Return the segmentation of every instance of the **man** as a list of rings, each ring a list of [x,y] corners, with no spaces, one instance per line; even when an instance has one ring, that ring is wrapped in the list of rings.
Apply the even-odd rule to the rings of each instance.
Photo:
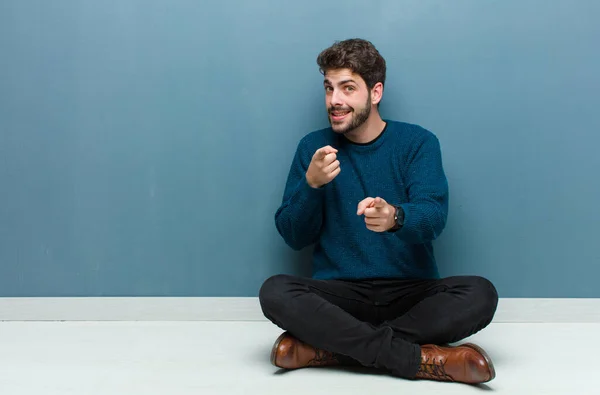
[[[318,56],[317,62],[324,77],[325,101],[331,127],[308,134],[300,141],[290,170],[281,205],[275,214],[276,226],[286,243],[297,251],[314,243],[313,278],[279,275],[267,279],[260,289],[259,298],[264,316],[286,331],[276,341],[271,354],[271,362],[278,367],[292,369],[314,366],[358,364],[382,369],[398,377],[482,384],[495,378],[493,363],[483,349],[471,343],[452,347],[448,343],[456,342],[479,331],[492,321],[498,298],[495,287],[486,279],[474,276],[440,278],[431,243],[445,228],[448,206],[448,186],[442,164],[439,141],[434,134],[416,125],[381,119],[378,108],[383,95],[386,72],[386,62],[370,42],[358,38],[335,43]]]

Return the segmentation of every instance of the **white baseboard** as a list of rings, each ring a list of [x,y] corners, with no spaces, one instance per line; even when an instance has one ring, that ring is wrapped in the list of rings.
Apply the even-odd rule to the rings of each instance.
[[[0,298],[0,321],[267,321],[263,315],[257,298],[253,297],[105,297],[56,298]],[[495,323],[567,323],[571,322],[584,323],[600,323],[600,298],[549,299],[527,298],[501,298],[494,320]]]

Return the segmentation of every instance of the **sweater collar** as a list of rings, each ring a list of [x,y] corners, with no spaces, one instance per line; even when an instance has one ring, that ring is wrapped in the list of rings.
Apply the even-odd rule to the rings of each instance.
[[[385,120],[384,119],[385,125],[381,133],[377,137],[370,141],[365,143],[359,143],[353,142],[343,135],[336,133],[338,142],[342,146],[346,147],[349,149],[359,151],[367,151],[378,148],[383,142],[387,134],[386,132],[389,127],[389,121]]]

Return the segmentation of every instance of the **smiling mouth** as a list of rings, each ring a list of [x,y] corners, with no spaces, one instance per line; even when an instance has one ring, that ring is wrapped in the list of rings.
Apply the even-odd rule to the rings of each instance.
[[[330,111],[330,113],[332,120],[336,121],[340,121],[344,119],[351,111],[347,110],[343,110],[345,111]]]

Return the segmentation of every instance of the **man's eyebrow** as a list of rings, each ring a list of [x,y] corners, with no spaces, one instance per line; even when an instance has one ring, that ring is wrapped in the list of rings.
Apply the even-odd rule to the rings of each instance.
[[[351,79],[347,79],[349,80],[344,80],[339,82],[338,85],[342,85],[348,83],[352,83],[357,84],[356,81],[355,81]],[[325,79],[323,83],[327,85],[332,85],[332,83],[327,79]]]

